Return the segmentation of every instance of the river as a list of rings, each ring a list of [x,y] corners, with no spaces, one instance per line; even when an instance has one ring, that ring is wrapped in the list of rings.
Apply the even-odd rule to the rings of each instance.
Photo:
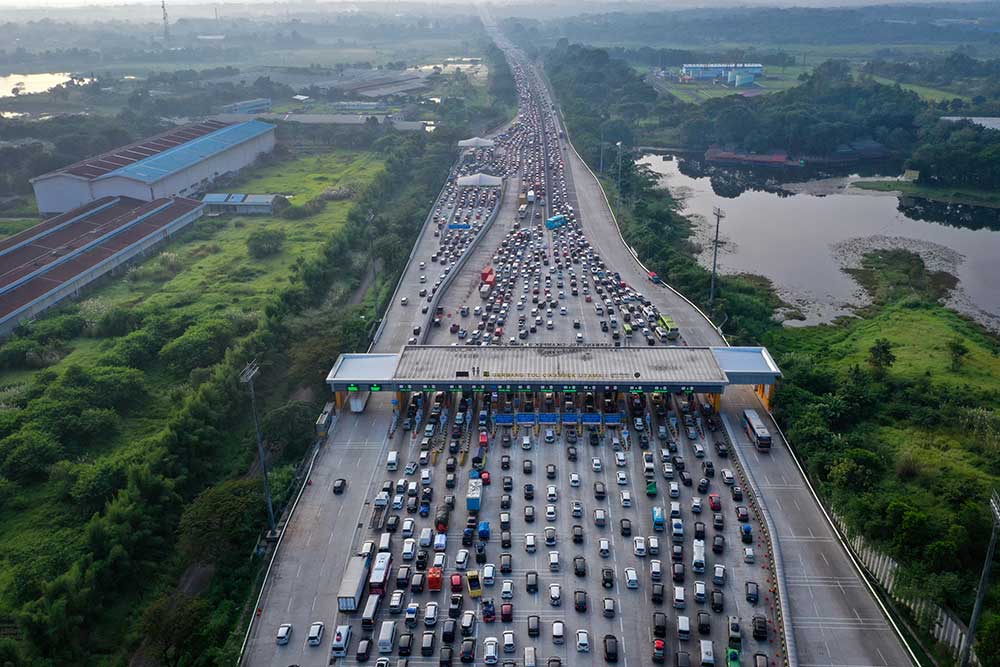
[[[1000,326],[1000,209],[955,212],[954,206],[937,212],[901,205],[897,196],[844,187],[858,176],[786,186],[784,193],[750,189],[725,197],[714,193],[711,178],[683,174],[678,158],[648,154],[639,161],[661,176],[661,182],[682,205],[681,212],[695,223],[695,241],[701,245],[700,262],[710,268],[715,206],[725,211],[720,233],[719,270],[724,273],[750,273],[764,276],[772,282],[781,297],[805,317],[801,320],[787,320],[789,325],[807,325],[830,321],[866,303],[866,294],[843,268],[856,266],[861,255],[872,248],[904,248],[919,253],[931,269],[948,271],[960,281],[947,304],[998,331]],[[936,223],[919,217],[944,220]]]
[[[21,94],[27,94],[44,92],[69,81],[71,77],[70,73],[51,73],[25,74],[11,74],[0,77],[0,98],[15,96],[13,91],[16,86]]]

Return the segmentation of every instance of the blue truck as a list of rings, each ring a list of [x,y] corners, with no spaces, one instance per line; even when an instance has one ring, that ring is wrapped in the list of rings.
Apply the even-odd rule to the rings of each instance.
[[[479,539],[485,541],[490,539],[491,532],[490,527],[490,523],[487,521],[481,521],[478,526],[478,533]]]
[[[566,224],[567,220],[566,216],[561,214],[548,218],[545,222],[545,227],[550,230],[553,230],[562,226]]]

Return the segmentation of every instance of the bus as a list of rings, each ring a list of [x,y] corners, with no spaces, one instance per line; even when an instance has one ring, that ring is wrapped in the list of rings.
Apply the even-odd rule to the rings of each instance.
[[[391,553],[381,552],[376,555],[369,579],[369,590],[370,594],[385,594],[390,575],[392,561],[392,557]]]
[[[665,520],[663,507],[658,506],[652,506],[652,518],[654,530],[659,532],[665,530]]]
[[[518,217],[521,219],[525,219],[527,215],[527,211],[528,209],[527,204],[521,204],[518,209]]]
[[[622,326],[625,336],[629,338],[633,335],[633,328],[630,323],[624,322]]]
[[[654,332],[661,341],[668,340],[668,331],[659,326],[655,326]]]
[[[770,449],[772,441],[771,436],[764,423],[758,414],[756,410],[746,408],[743,412],[743,427],[752,443],[758,451],[766,451]]]
[[[658,320],[658,324],[666,333],[666,338],[669,340],[676,340],[679,336],[679,330],[675,322],[670,317],[661,314]]]

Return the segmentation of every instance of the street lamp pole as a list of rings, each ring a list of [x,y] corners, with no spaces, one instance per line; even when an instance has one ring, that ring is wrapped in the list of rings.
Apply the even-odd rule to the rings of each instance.
[[[259,372],[259,366],[256,360],[252,360],[243,370],[240,374],[240,383],[248,385],[251,402],[251,407],[255,429],[257,447],[259,462],[262,471],[264,484],[266,506],[267,508],[270,533],[275,534],[276,524],[274,514],[266,459],[264,451],[262,435],[255,404],[254,378]]]
[[[616,144],[618,150],[617,181],[618,197],[620,206],[621,202],[621,165],[622,143],[620,140]]]
[[[605,147],[604,136],[604,129],[603,124],[601,129],[600,152],[600,158],[599,173],[603,174],[604,156]]]
[[[974,639],[982,609],[983,602],[988,590],[992,564],[1000,529],[1000,496],[995,489],[991,494],[989,504],[992,516],[992,527],[991,536],[986,555],[977,592],[976,600],[968,628],[968,633],[962,647],[959,662],[959,667],[968,667],[971,649]]]
[[[724,211],[718,207],[713,207],[713,213],[716,218],[716,223],[715,236],[713,246],[713,259],[710,290],[709,301],[709,312],[710,318],[714,313],[714,300],[716,284],[717,264],[717,254],[719,242],[720,223],[721,219],[725,217]]]

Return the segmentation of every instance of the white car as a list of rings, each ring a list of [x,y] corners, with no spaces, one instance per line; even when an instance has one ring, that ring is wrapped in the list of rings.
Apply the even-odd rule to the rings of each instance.
[[[433,601],[426,603],[424,614],[424,626],[429,627],[433,626],[437,623],[438,617],[438,603]]]
[[[571,487],[579,487],[581,483],[581,479],[578,473],[574,472],[570,474],[569,481]]]
[[[581,501],[572,501],[572,516],[578,518],[583,516],[583,507]]]
[[[744,547],[744,562],[749,564],[755,562],[755,555],[754,551],[752,547]]]
[[[615,454],[616,465],[619,467],[626,467],[626,460],[624,454],[620,451],[616,451]]]
[[[590,652],[589,632],[585,629],[579,629],[576,634],[576,647],[578,652]]]
[[[555,502],[557,499],[557,489],[555,485],[548,485],[546,491],[546,497],[549,502]]]
[[[279,626],[276,636],[276,645],[286,645],[288,644],[293,630],[292,625],[286,623]]]
[[[616,474],[616,478],[617,484],[622,486],[627,485],[628,482],[626,473],[623,471],[618,471]]]
[[[630,589],[638,589],[639,582],[636,570],[633,568],[629,567],[624,570],[626,582],[626,587]]]
[[[535,534],[531,533],[526,533],[525,538],[525,548],[527,553],[534,553],[536,549],[536,539]]]
[[[662,580],[662,564],[660,560],[656,559],[652,559],[650,562],[650,574],[652,581],[656,582]]]
[[[735,479],[733,472],[729,469],[722,469],[721,474],[722,480],[725,485],[734,485]]]
[[[408,538],[413,536],[414,531],[415,527],[415,521],[411,518],[405,518],[402,523],[401,533],[404,538]]]
[[[509,600],[513,598],[513,591],[514,585],[513,580],[507,579],[503,581],[501,591],[501,599]]]
[[[621,492],[621,503],[622,507],[627,508],[632,506],[632,498],[630,492],[626,490]]]
[[[311,624],[308,633],[307,641],[310,646],[318,646],[322,643],[322,639],[324,631],[324,623],[318,621]]]
[[[446,553],[442,551],[434,552],[434,555],[432,563],[432,567],[437,567],[443,570],[446,568],[447,557]]]
[[[691,511],[696,514],[700,514],[703,510],[703,503],[701,497],[692,497]]]
[[[515,649],[514,632],[511,630],[507,630],[503,632],[503,651],[506,653],[513,653]]]
[[[482,573],[482,584],[491,586],[494,585],[496,569],[495,565],[491,563],[488,563],[483,566]]]
[[[650,555],[659,555],[659,538],[656,536],[649,536],[647,539],[647,545],[648,551]]]
[[[546,505],[546,510],[545,512],[547,521],[556,521],[556,509],[554,505]]]
[[[600,459],[595,456],[592,460],[592,470],[595,472],[600,472],[602,469],[602,464]]]
[[[394,510],[400,510],[403,508],[404,500],[404,496],[401,494],[397,494],[393,497],[392,506]]]
[[[468,566],[469,556],[469,551],[466,549],[460,549],[456,555],[455,564],[455,569],[458,570],[463,571],[467,570]]]
[[[610,557],[610,541],[604,537],[599,540],[599,554],[604,558]]]
[[[416,540],[412,538],[408,538],[404,540],[402,551],[402,559],[408,561],[414,559],[416,552]]]
[[[483,659],[485,664],[497,664],[499,657],[499,640],[495,637],[489,637],[484,640],[484,657]]]
[[[676,498],[680,497],[680,485],[676,482],[671,482],[669,486],[669,496],[672,498]]]
[[[641,536],[637,536],[633,538],[633,551],[635,556],[640,557],[645,557],[647,552],[646,543],[645,537]]]
[[[549,586],[549,590],[550,606],[561,606],[561,585],[558,583],[551,583]]]

